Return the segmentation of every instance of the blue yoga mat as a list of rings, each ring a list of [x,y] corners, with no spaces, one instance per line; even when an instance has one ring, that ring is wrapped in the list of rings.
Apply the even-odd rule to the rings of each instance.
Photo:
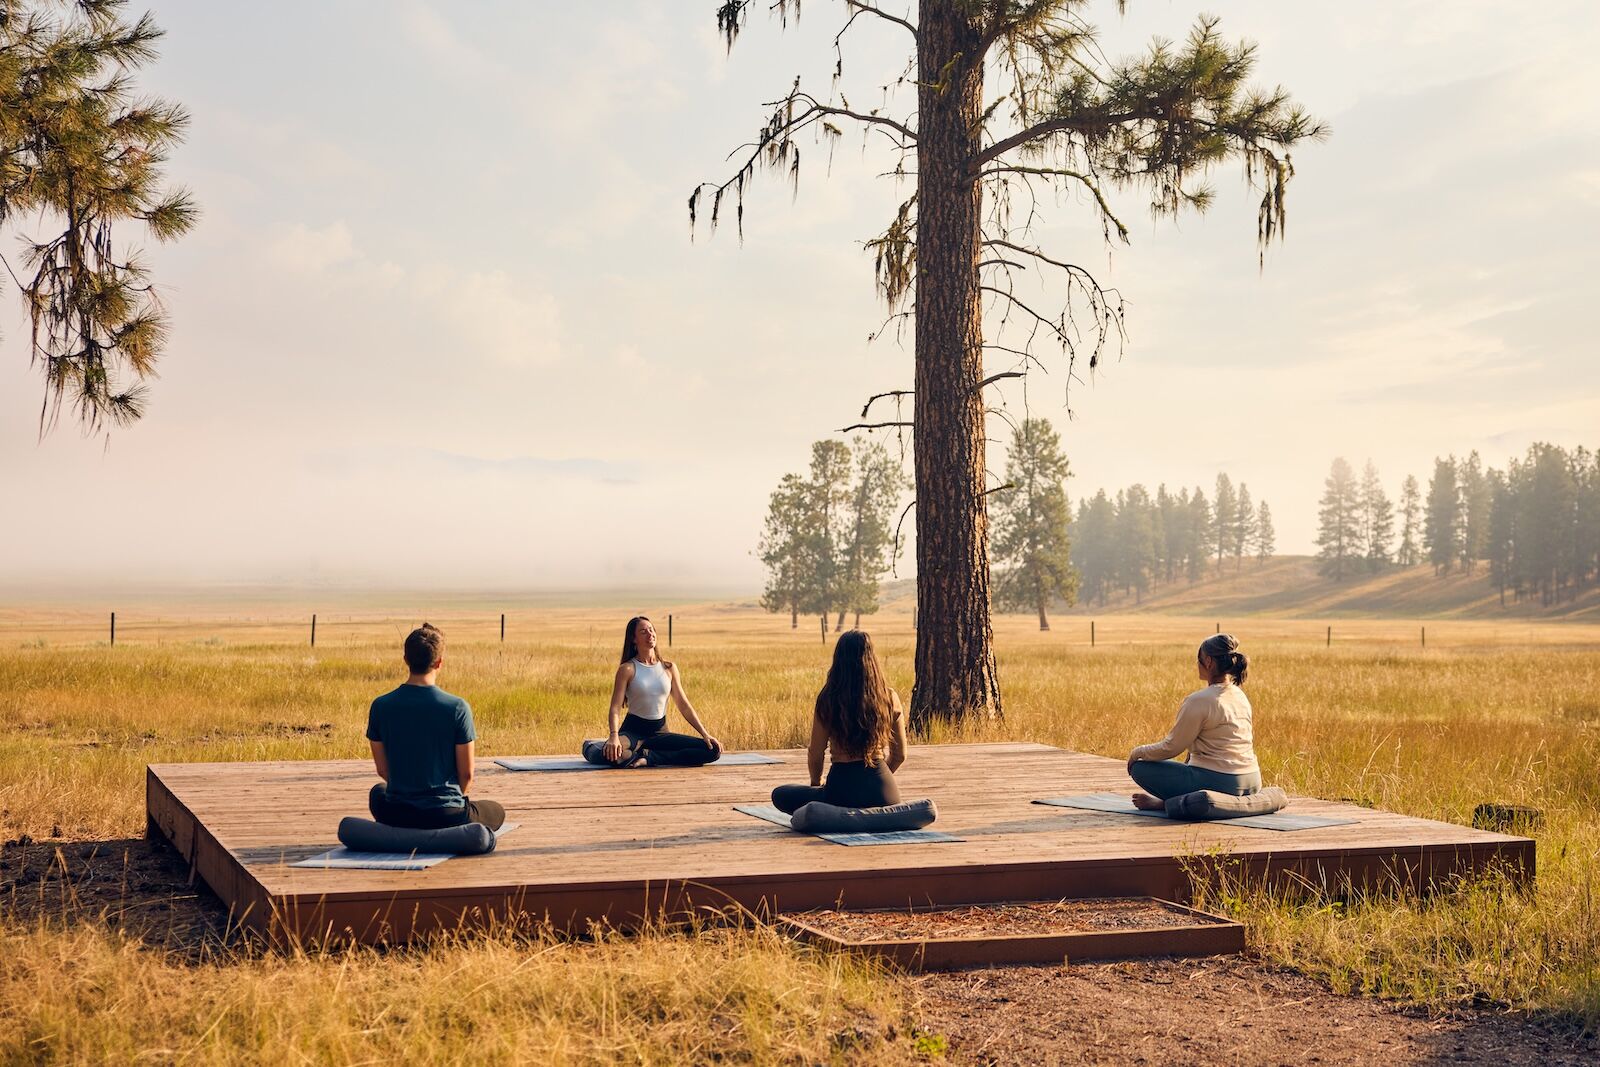
[[[302,868],[398,870],[422,870],[457,857],[448,853],[382,853],[353,851],[341,846],[318,855],[292,863],[287,866]],[[503,835],[517,828],[518,823],[508,822],[494,832],[497,841]]]
[[[965,839],[938,831],[920,830],[903,830],[868,833],[822,833],[809,835],[840,845],[857,846],[958,842]],[[793,830],[790,816],[771,805],[736,805],[733,810]]]
[[[1033,800],[1037,804],[1118,814],[1144,816],[1171,820],[1164,810],[1145,810],[1135,807],[1127,795],[1115,793],[1096,793],[1092,794]],[[1239,826],[1280,831],[1291,831],[1358,823],[1358,819],[1291,814],[1281,812],[1222,820],[1205,820],[1222,825]]]
[[[589,762],[580,757],[547,756],[543,757],[515,757],[495,758],[493,762],[509,771],[556,771],[611,770],[615,768]],[[780,759],[753,752],[724,753],[718,760],[704,765],[709,768],[724,766],[744,766],[782,763]]]

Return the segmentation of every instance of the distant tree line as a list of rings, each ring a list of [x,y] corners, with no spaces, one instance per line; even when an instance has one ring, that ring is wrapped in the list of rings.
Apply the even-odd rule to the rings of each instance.
[[[1503,471],[1485,467],[1476,451],[1461,460],[1453,455],[1436,459],[1425,498],[1415,477],[1406,477],[1400,492],[1398,514],[1385,493],[1375,467],[1368,461],[1360,482],[1342,457],[1333,462],[1320,503],[1318,553],[1322,573],[1338,581],[1351,573],[1428,562],[1440,576],[1459,571],[1471,574],[1483,563],[1502,600],[1537,596],[1543,605],[1551,605],[1600,580],[1600,454],[1581,447],[1569,451],[1553,444],[1535,443],[1521,460],[1511,459]]]
[[[786,474],[772,494],[758,552],[769,573],[761,604],[770,612],[789,612],[793,628],[802,614],[828,616],[837,613],[834,630],[842,629],[847,613],[853,612],[858,626],[861,615],[877,612],[880,579],[895,557],[893,518],[908,485],[899,462],[881,443],[856,442],[854,449],[840,440],[815,441],[808,475]]]
[[[1079,504],[1071,558],[1079,573],[1079,593],[1086,602],[1105,604],[1113,592],[1132,593],[1137,601],[1154,588],[1181,581],[1192,583],[1204,576],[1208,563],[1242,569],[1247,558],[1264,563],[1275,551],[1275,531],[1268,503],[1255,504],[1245,482],[1235,487],[1228,473],[1218,474],[1211,499],[1200,486],[1171,493],[1163,483],[1152,496],[1143,484],[1135,484],[1110,495],[1103,489]]]

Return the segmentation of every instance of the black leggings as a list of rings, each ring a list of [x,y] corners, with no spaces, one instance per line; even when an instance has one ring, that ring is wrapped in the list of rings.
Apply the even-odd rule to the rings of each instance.
[[[385,784],[381,782],[373,786],[369,794],[369,809],[375,821],[390,826],[418,829],[440,829],[475,822],[483,824],[492,831],[497,830],[505,823],[506,811],[498,802],[468,800],[464,806],[423,809],[392,800],[387,795]]]
[[[882,761],[871,767],[859,760],[842,762],[836,761],[831,764],[824,786],[781,785],[772,792],[772,805],[791,815],[805,804],[818,800],[839,807],[862,808],[899,804],[899,792],[892,774]]]
[[[583,747],[584,758],[593,763],[616,765],[632,762],[639,751],[649,765],[686,766],[699,766],[715,761],[721,754],[700,737],[664,731],[665,719],[644,719],[629,712],[618,729],[619,735],[629,743],[620,761],[607,761],[603,754],[603,742],[586,742]]]

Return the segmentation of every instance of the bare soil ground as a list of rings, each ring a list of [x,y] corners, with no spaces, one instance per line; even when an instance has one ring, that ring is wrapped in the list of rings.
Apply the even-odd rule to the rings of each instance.
[[[1558,1021],[1479,1009],[1434,1019],[1374,999],[1335,995],[1313,980],[1245,958],[1211,958],[1073,964],[1065,967],[1013,967],[911,977],[921,1044],[930,1057],[960,1064],[1015,1064],[1288,1065],[1493,1063],[1516,1067],[1600,1063],[1600,1041]],[[225,911],[169,847],[142,838],[74,842],[17,840],[0,847],[0,895],[14,919],[91,922],[117,925],[150,945],[198,960],[226,955],[238,939],[228,935]]]
[[[947,1039],[950,1062],[966,1064],[1144,1064],[1177,1067],[1184,1065],[1295,1065],[1492,1063],[1517,1067],[1600,1063],[1600,1044],[1561,1022],[1477,1010],[1431,1019],[1373,999],[1332,994],[1319,982],[1245,958],[1208,958],[1072,964],[1064,967],[1013,967],[921,976],[913,980],[921,1031]]]

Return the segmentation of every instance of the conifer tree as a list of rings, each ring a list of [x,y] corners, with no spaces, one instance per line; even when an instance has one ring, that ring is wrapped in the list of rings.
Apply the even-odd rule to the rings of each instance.
[[[1318,544],[1321,574],[1342,582],[1351,560],[1360,557],[1360,496],[1353,471],[1342,457],[1333,462],[1320,503]]]
[[[1178,570],[1185,562],[1187,553],[1186,540],[1189,518],[1187,512],[1187,489],[1177,496],[1170,494],[1163,483],[1158,487],[1156,506],[1160,519],[1160,530],[1162,541],[1162,581],[1170,583],[1176,579]]]
[[[813,443],[810,470],[810,486],[813,502],[812,524],[817,546],[815,581],[801,610],[825,617],[835,610],[842,610],[849,600],[849,582],[846,561],[849,539],[852,464],[849,447],[841,441],[826,440]]]
[[[1059,435],[1045,418],[1027,418],[1014,430],[1008,453],[1006,480],[1013,488],[1001,495],[996,507],[994,554],[999,567],[995,585],[996,604],[1007,610],[1037,610],[1041,632],[1049,629],[1047,607],[1058,597],[1070,606],[1076,599],[1079,578],[1072,564],[1069,525],[1071,517],[1064,481],[1071,475],[1068,461],[1061,449]]]
[[[1071,559],[1080,576],[1079,590],[1086,602],[1106,603],[1115,580],[1116,544],[1116,513],[1114,505],[1102,488],[1091,498],[1081,502],[1071,546]]]
[[[769,612],[789,611],[792,628],[798,628],[798,616],[812,598],[812,590],[816,587],[820,548],[814,520],[813,493],[810,484],[798,474],[787,474],[771,495],[763,534],[758,547],[758,556],[768,569],[768,581],[761,599],[762,606]]]
[[[1152,507],[1148,492],[1142,485],[1136,484],[1118,494],[1116,524],[1117,564],[1118,581],[1125,592],[1133,591],[1137,604],[1149,588],[1155,553],[1155,533],[1152,521]]]
[[[728,180],[696,188],[688,203],[691,226],[704,214],[714,226],[729,199],[742,232],[746,191],[760,168],[797,184],[804,133],[836,142],[847,125],[881,137],[898,157],[887,171],[916,184],[881,235],[868,243],[879,288],[895,323],[914,322],[913,412],[918,616],[911,722],[997,715],[1002,711],[989,616],[989,538],[986,487],[986,351],[1021,351],[1016,375],[1038,361],[1035,344],[1056,347],[1070,370],[1080,351],[1094,368],[1104,348],[1121,336],[1122,304],[1088,270],[1039,246],[1031,204],[1037,194],[1080,193],[1109,242],[1131,235],[1111,202],[1119,187],[1146,190],[1160,216],[1208,206],[1213,194],[1200,183],[1208,170],[1229,158],[1244,161],[1248,177],[1265,185],[1257,216],[1260,243],[1282,235],[1290,149],[1325,132],[1281,91],[1248,88],[1255,48],[1223,41],[1214,18],[1202,18],[1182,44],[1158,42],[1136,59],[1109,62],[1097,43],[1086,0],[918,0],[914,17],[901,17],[867,0],[845,0],[833,95],[818,97],[794,81],[739,158]],[[841,40],[855,26],[874,22],[911,39],[906,73],[877,73],[867,84],[905,86],[916,102],[894,114],[894,96],[871,108],[854,106],[844,95]],[[752,8],[798,18],[799,0],[718,0],[715,21],[731,49]],[[1057,279],[1051,306],[1016,288],[1043,273]]]
[[[1486,553],[1490,571],[1490,580],[1496,584],[1501,606],[1506,606],[1506,591],[1512,580],[1512,564],[1515,547],[1515,520],[1511,484],[1506,474],[1490,469],[1486,477],[1489,487],[1489,517],[1487,526]]]
[[[1400,501],[1402,524],[1401,540],[1396,559],[1398,564],[1403,567],[1415,566],[1420,560],[1419,539],[1420,535],[1421,505],[1420,489],[1416,477],[1408,475],[1403,483]]]
[[[1219,572],[1224,557],[1232,552],[1235,527],[1237,520],[1237,498],[1230,479],[1226,473],[1219,473],[1216,479],[1214,500],[1212,504],[1213,512],[1211,537]]]
[[[1212,508],[1202,489],[1196,486],[1190,498],[1189,550],[1186,575],[1190,585],[1196,582],[1203,576],[1205,562],[1209,555],[1209,538],[1212,527]]]
[[[1242,560],[1255,536],[1256,511],[1246,484],[1241,482],[1239,486],[1236,510],[1236,520],[1232,538],[1232,546],[1236,564],[1236,571],[1242,570]]]
[[[1272,521],[1271,512],[1267,502],[1263,501],[1260,505],[1255,525],[1254,550],[1258,563],[1265,564],[1275,552],[1275,531]]]
[[[1461,503],[1457,477],[1457,463],[1452,456],[1436,460],[1427,500],[1423,534],[1425,548],[1438,576],[1448,573],[1461,555],[1462,536]]]
[[[142,257],[122,239],[131,226],[161,242],[176,239],[192,227],[198,211],[188,192],[163,186],[168,151],[182,139],[189,119],[180,106],[139,93],[133,75],[156,58],[156,43],[163,34],[147,14],[128,22],[124,0],[76,0],[72,4],[35,0],[0,0],[0,228],[11,222],[28,229],[22,261],[5,260],[0,277],[15,279],[30,317],[30,360],[45,378],[39,433],[54,428],[65,406],[86,433],[133,423],[145,412],[146,386],[165,347],[168,325]]]
[[[1369,570],[1376,571],[1389,563],[1393,534],[1393,507],[1382,486],[1378,470],[1369,459],[1365,465],[1360,491],[1360,499],[1362,539],[1361,553],[1364,557]]]
[[[1461,529],[1460,551],[1463,569],[1470,574],[1474,570],[1476,562],[1485,558],[1488,535],[1489,514],[1491,503],[1491,488],[1488,482],[1478,453],[1474,450],[1458,467],[1459,490],[1461,497],[1460,513]]]
[[[880,578],[893,561],[896,550],[891,523],[905,488],[905,480],[899,463],[882,443],[857,440],[855,444],[855,470],[848,523],[848,540],[844,552],[843,598],[835,628],[836,633],[842,629],[847,610],[854,612],[857,628],[862,614],[877,612]]]

